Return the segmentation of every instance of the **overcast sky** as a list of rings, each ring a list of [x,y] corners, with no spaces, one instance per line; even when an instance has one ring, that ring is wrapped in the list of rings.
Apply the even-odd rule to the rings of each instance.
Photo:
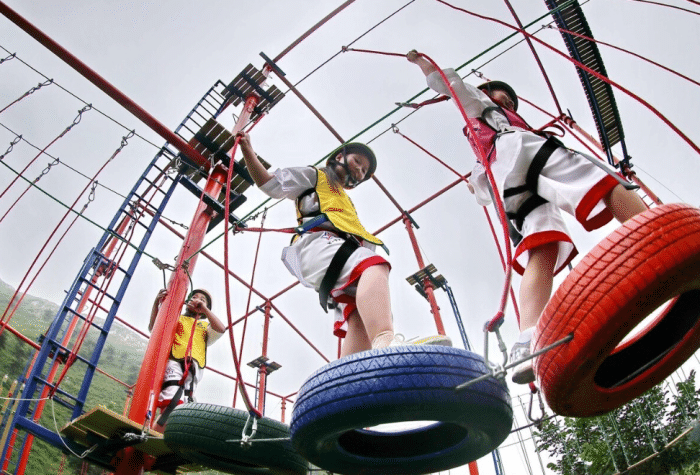
[[[199,1],[142,2],[93,0],[89,2],[9,1],[9,5],[173,130],[216,80],[228,83],[249,63],[262,68],[261,51],[273,58],[342,1]],[[421,72],[403,58],[352,52],[335,54],[396,11],[402,9],[353,44],[356,48],[402,53],[414,48],[432,57],[442,68],[461,65],[511,34],[511,29],[452,10],[434,0],[358,0],[286,55],[278,64],[294,84],[330,58],[334,58],[300,84],[299,89],[345,140],[357,134],[426,87]],[[0,155],[17,135],[43,148],[73,121],[85,100],[114,120],[94,111],[84,113],[80,123],[46,152],[90,177],[103,165],[130,129],[159,147],[164,141],[5,18],[0,16],[0,58],[14,53],[38,72],[13,59],[0,64],[0,109],[49,76],[71,95],[55,85],[46,86],[0,115]],[[500,261],[483,210],[461,184],[412,214],[420,228],[415,231],[425,262],[434,264],[452,288],[474,349],[483,352],[483,325],[497,310],[503,279]],[[454,181],[455,175],[390,129],[397,122],[401,132],[463,174],[471,170],[475,158],[461,131],[464,125],[456,107],[449,102],[427,107],[403,120],[410,111],[401,109],[357,138],[370,143],[379,158],[377,176],[403,208],[408,210]],[[698,81],[700,66],[695,59],[700,38],[698,14],[630,0],[590,0],[583,7],[595,37],[649,58]],[[616,90],[628,148],[639,177],[666,202],[700,204],[698,154],[642,104]],[[291,92],[250,133],[256,151],[275,167],[315,164],[339,142]],[[700,93],[697,86],[629,55],[600,46],[609,76],[660,111],[696,144],[700,142],[696,110]],[[32,189],[0,224],[0,278],[16,288],[65,209]],[[379,235],[391,249],[391,290],[396,330],[411,337],[435,332],[429,305],[404,279],[419,270],[405,229],[400,222]],[[527,45],[513,38],[464,68],[462,74],[477,67],[486,77],[508,81],[522,97],[555,114],[557,108]],[[105,171],[85,216],[105,227],[158,148],[134,137]],[[29,292],[59,303],[102,230],[80,219]],[[272,319],[269,357],[283,366],[269,378],[269,390],[291,395],[323,361],[279,318]],[[334,358],[338,341],[330,336],[332,320],[320,310],[315,292],[299,286],[274,303],[328,358]],[[596,136],[590,110],[572,64],[537,45],[559,101],[585,130]],[[143,258],[118,314],[145,331],[154,294],[163,286],[163,273]],[[268,233],[262,237],[255,287],[269,297],[294,282],[278,257],[289,235]],[[367,229],[374,231],[398,216],[398,210],[371,181],[350,194]],[[61,201],[72,204],[87,180],[64,166],[55,166],[37,184]],[[231,267],[238,275],[250,279],[258,236],[246,232],[231,239]],[[212,289],[215,313],[226,319],[222,271],[200,258],[194,276],[195,285]],[[234,384],[209,372],[198,390],[198,400],[230,405]],[[158,229],[145,251],[165,262],[173,264],[181,243],[168,230]],[[187,190],[179,189],[166,210],[167,218],[188,225],[197,203]],[[582,256],[616,226],[586,234],[574,220],[567,221]],[[514,23],[504,2],[455,2],[458,6]],[[294,225],[293,204],[287,201],[269,209],[265,226],[275,228]],[[511,0],[524,25],[546,13],[543,0]],[[260,356],[261,314],[249,323],[243,362]],[[210,349],[210,366],[232,374],[231,351],[226,338]],[[20,171],[38,152],[22,142],[3,160]],[[446,331],[458,345],[460,337],[446,294],[437,292]],[[248,291],[232,280],[232,319],[246,312]],[[524,456],[515,445],[504,449],[507,473],[523,473]],[[1,215],[27,187],[21,180],[0,201]],[[503,331],[509,348],[518,333],[511,304]],[[264,201],[264,194],[251,188],[247,203],[236,212],[240,217]],[[534,127],[549,119],[525,103],[519,110]],[[560,50],[566,50],[558,32],[546,29],[536,35]],[[42,156],[24,174],[34,180],[51,159]],[[0,168],[0,189],[4,190],[15,176],[5,167]],[[266,415],[280,417],[279,400],[269,397]],[[223,239],[217,240],[208,250],[222,260]],[[229,128],[239,110],[229,110],[220,120]],[[691,2],[676,0],[674,5],[699,11]],[[491,473],[492,462],[480,462],[481,473]],[[529,452],[535,473],[541,473],[533,451]],[[523,423],[522,409],[516,407],[516,425]],[[268,83],[287,88],[273,75]],[[254,373],[245,371],[247,381],[255,383]],[[523,394],[521,387],[512,387],[512,396]],[[220,226],[205,242],[222,232]],[[545,17],[532,28],[549,22]]]

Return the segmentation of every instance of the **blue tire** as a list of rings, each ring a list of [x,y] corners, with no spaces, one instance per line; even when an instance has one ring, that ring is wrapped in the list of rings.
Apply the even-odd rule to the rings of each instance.
[[[319,369],[302,386],[293,410],[290,430],[293,446],[308,461],[327,471],[342,474],[421,474],[441,471],[464,465],[485,455],[498,447],[509,434],[513,420],[508,389],[503,380],[489,377],[459,392],[453,390],[457,385],[489,373],[482,356],[455,347],[427,346],[402,346],[362,352],[340,359]],[[430,421],[429,425],[397,432],[364,429],[383,424],[409,421]]]

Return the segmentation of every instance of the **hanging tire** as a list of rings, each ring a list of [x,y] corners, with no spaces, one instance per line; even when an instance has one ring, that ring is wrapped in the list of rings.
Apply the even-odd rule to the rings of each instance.
[[[464,350],[440,346],[413,346],[409,345],[362,352],[343,358],[325,366],[312,375],[303,385],[294,406],[290,427],[293,444],[297,451],[313,464],[330,472],[344,474],[420,474],[447,470],[477,459],[498,447],[510,432],[513,418],[508,389],[504,381],[491,377],[472,385],[460,392],[453,390],[457,385],[489,373],[482,356]],[[366,428],[383,424],[407,421],[432,421],[428,426],[394,432]]]
[[[248,412],[228,407],[199,403],[188,403],[176,407],[168,418],[164,433],[164,441],[172,450],[194,463],[227,473],[259,475],[291,475],[308,473],[308,463],[293,449],[289,440],[282,441],[256,442],[261,439],[289,438],[289,431],[286,425],[272,419],[262,418],[257,420],[257,430],[250,446],[243,446],[238,442],[227,442],[227,440],[240,440],[248,417]],[[250,425],[246,431],[250,435]]]
[[[659,206],[641,213],[623,225],[594,248],[575,268],[555,292],[538,323],[535,338],[536,351],[572,334],[574,339],[534,359],[534,367],[542,392],[553,411],[561,416],[588,417],[606,413],[635,398],[662,381],[700,348],[700,209],[684,204]],[[624,338],[641,323],[637,334],[623,342]],[[663,310],[654,317],[648,317],[665,304]]]

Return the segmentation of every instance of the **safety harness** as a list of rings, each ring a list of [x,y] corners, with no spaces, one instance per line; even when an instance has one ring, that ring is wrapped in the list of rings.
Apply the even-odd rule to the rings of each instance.
[[[198,319],[194,317],[192,326],[190,330],[190,335],[184,357],[179,362],[182,368],[183,376],[178,380],[163,381],[161,388],[161,392],[165,388],[178,385],[178,389],[167,406],[162,412],[157,422],[157,425],[164,426],[170,414],[178,404],[183,394],[191,400],[193,396],[194,385],[194,369],[195,360],[191,355],[192,351],[193,339],[198,321]],[[193,374],[191,379],[189,388],[185,388],[185,382],[191,370]]]
[[[324,171],[317,169],[317,181],[315,187],[306,190],[297,197],[296,203],[298,220],[300,225],[297,229],[297,234],[292,240],[297,239],[303,232],[312,231],[329,230],[315,227],[328,220],[333,226],[331,232],[345,241],[333,256],[319,287],[319,303],[326,313],[329,307],[335,308],[333,304],[329,304],[329,296],[336,283],[345,264],[355,250],[361,246],[364,240],[383,246],[382,241],[366,231],[360,222],[353,204],[343,189],[330,184]],[[319,210],[311,213],[301,213],[301,203],[304,198],[316,194],[319,204]],[[311,224],[307,223],[303,225],[303,220],[311,218]]]
[[[504,115],[511,126],[515,126],[546,137],[546,141],[535,154],[526,174],[526,181],[524,185],[505,189],[503,193],[505,198],[528,192],[533,193],[518,208],[515,212],[506,213],[508,218],[514,222],[516,229],[520,232],[525,217],[536,208],[548,202],[547,200],[537,194],[538,181],[542,170],[553,152],[559,147],[565,146],[556,137],[533,129],[516,113],[498,106],[491,106],[484,109],[480,117],[476,118],[468,118],[474,133],[470,130],[469,126],[465,126],[463,130],[478,158],[480,147],[488,152],[484,158],[486,166],[496,160],[495,153],[496,140],[503,135],[515,132],[511,130],[496,130],[486,120],[486,115],[496,111]]]

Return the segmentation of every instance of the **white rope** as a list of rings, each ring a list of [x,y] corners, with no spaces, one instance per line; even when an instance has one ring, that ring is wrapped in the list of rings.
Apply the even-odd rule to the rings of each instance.
[[[69,452],[78,458],[83,459],[98,447],[98,444],[96,444],[86,450],[82,454],[78,454],[71,449],[60,435],[57,423],[55,412],[55,403],[53,399],[51,399],[51,405],[55,431],[57,436],[58,436],[62,443]],[[44,399],[49,399],[48,397]]]

